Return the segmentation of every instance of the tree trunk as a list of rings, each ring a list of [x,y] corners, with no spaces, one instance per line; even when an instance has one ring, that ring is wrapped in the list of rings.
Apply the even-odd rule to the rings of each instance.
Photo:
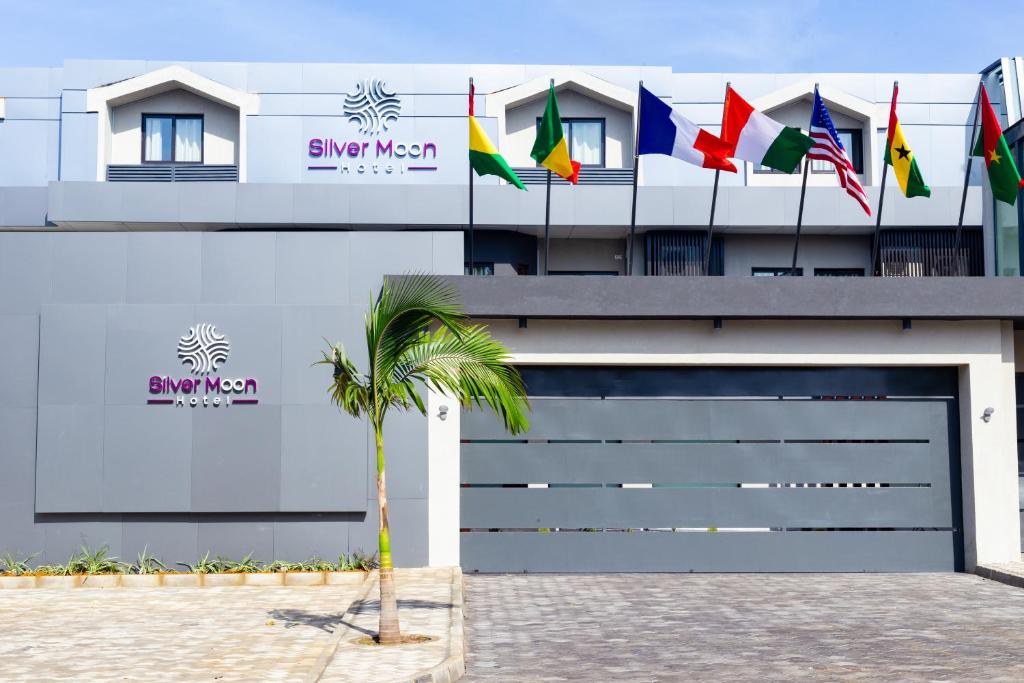
[[[379,627],[379,643],[384,644],[399,644],[401,640],[397,601],[394,579],[394,572],[391,555],[385,473],[383,442],[381,430],[376,429],[377,469],[377,493],[379,512],[379,553],[380,563],[379,576],[380,598]]]

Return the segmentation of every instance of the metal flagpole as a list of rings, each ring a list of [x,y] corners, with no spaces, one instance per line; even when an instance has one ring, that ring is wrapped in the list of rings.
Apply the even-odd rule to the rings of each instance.
[[[720,169],[716,169],[714,179],[712,200],[711,202],[709,222],[704,255],[702,273],[705,277],[709,275],[710,261],[711,255],[715,213],[720,174]],[[731,83],[727,82],[725,87],[726,97],[727,97]]]
[[[469,221],[468,226],[469,248],[469,275],[475,274],[474,232],[474,172],[472,167],[472,163],[469,163],[469,190],[468,194],[469,204]],[[474,100],[475,94],[474,82],[471,76],[469,79],[469,116],[474,116],[475,112],[475,104]]]
[[[889,164],[885,162],[885,158],[883,155],[883,168],[876,219],[876,225],[872,243],[871,262],[871,275],[874,276],[876,272],[880,242],[880,226],[882,218],[882,213],[887,174]],[[891,111],[895,106],[898,87],[898,81],[894,81],[891,102]],[[887,138],[887,146],[886,153],[890,153],[888,147],[889,143]],[[889,129],[887,137],[894,133]]]
[[[797,273],[797,263],[802,224],[802,218],[810,160],[805,157],[797,220],[793,255],[791,267],[789,275],[794,277]],[[818,83],[815,83],[814,89],[817,96]],[[812,114],[811,123],[813,123],[813,105],[812,108]]]
[[[543,274],[548,276],[549,266],[549,250],[550,242],[549,238],[550,220],[551,179],[552,175],[551,170],[547,168],[546,179],[546,194],[545,217],[544,246],[544,269]],[[549,82],[550,87],[554,85],[553,77]]]
[[[975,146],[980,106],[980,97],[983,84],[979,81],[975,102],[975,109],[969,143],[960,210],[954,244],[953,256],[956,260],[957,275],[961,274],[959,251],[961,243],[963,222],[970,175],[972,167],[974,146]]]
[[[635,110],[636,130],[634,143],[633,176],[631,219],[630,230],[627,249],[626,274],[628,276],[633,274],[634,251],[636,216],[638,185],[638,170],[639,156],[638,151],[640,126],[641,90],[644,82],[640,79],[639,84],[636,111]]]

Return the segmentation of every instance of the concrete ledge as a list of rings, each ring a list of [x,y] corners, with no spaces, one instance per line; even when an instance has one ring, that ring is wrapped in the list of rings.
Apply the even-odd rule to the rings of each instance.
[[[1024,562],[1019,562],[1015,563],[978,565],[975,570],[976,574],[985,578],[1019,588],[1024,588]]]
[[[143,575],[127,574],[103,574],[60,576],[40,575],[0,576],[0,590],[31,589],[39,588],[52,589],[95,588],[181,588],[254,586],[258,587],[277,586],[335,586],[358,585],[365,581],[369,573],[358,571],[337,572],[271,572],[198,574],[182,573],[168,573]]]
[[[464,583],[461,568],[457,568],[453,571],[451,591],[451,601],[452,605],[449,638],[449,655],[444,661],[414,678],[405,678],[393,683],[453,683],[461,678],[465,674],[466,668],[465,660],[467,645],[464,632],[464,616],[463,593]]]
[[[621,319],[909,319],[977,320],[982,319],[1024,320],[1024,278],[998,277],[859,277],[841,278],[809,277],[645,277],[583,276],[446,276],[459,292],[467,313],[476,318]]]

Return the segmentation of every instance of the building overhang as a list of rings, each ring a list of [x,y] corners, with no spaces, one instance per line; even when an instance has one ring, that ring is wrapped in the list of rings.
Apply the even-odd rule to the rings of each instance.
[[[447,276],[447,280],[458,289],[468,315],[482,319],[708,319],[967,320],[1003,320],[1024,321],[1024,278],[1008,277],[831,278],[819,277],[676,277],[524,276],[493,277]]]

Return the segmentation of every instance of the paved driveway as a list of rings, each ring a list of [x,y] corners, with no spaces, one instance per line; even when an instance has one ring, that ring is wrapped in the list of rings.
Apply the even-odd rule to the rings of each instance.
[[[1024,591],[967,574],[835,575],[668,575],[620,574],[616,575],[470,575],[466,577],[467,627],[470,649],[466,681],[631,681],[837,679],[1024,680]]]

